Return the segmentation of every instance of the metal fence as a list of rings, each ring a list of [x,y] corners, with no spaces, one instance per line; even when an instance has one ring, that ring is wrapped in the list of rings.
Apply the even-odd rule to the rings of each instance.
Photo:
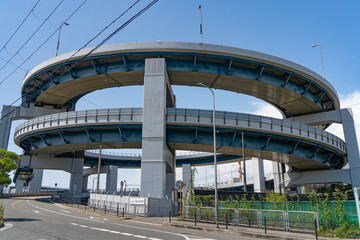
[[[315,232],[319,226],[319,219],[316,212],[304,211],[294,211],[272,210],[245,209],[225,208],[219,208],[219,224],[223,224],[237,226],[241,226],[263,228],[301,232]],[[215,207],[205,207],[185,206],[184,209],[182,219],[188,221],[215,223],[216,221]]]

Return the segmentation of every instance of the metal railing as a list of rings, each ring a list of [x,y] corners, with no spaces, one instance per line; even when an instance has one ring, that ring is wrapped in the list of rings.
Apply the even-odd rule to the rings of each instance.
[[[346,145],[343,140],[328,132],[308,125],[284,119],[279,119],[249,114],[238,113],[232,112],[216,111],[216,123],[218,126],[235,127],[249,129],[258,129],[262,131],[267,131],[276,132],[285,135],[292,135],[307,139],[324,143],[340,150],[345,153],[346,151]],[[60,113],[47,115],[32,119],[21,124],[15,129],[14,139],[20,135],[46,128],[54,128],[66,126],[88,124],[88,123],[97,124],[104,124],[102,123],[115,124],[121,122],[142,123],[143,108],[117,108],[115,109],[104,109],[77,111]],[[167,108],[167,123],[184,123],[191,124],[193,123],[206,125],[212,123],[212,110],[191,109]]]
[[[265,224],[268,229],[302,232],[315,232],[314,226],[319,227],[319,218],[317,212],[303,211],[294,211],[272,210],[244,209],[228,208],[219,208],[219,224],[223,224],[235,226],[244,226],[249,227],[264,228]],[[183,212],[182,219],[186,221],[191,221],[211,223],[215,223],[215,207],[205,207],[185,206]]]

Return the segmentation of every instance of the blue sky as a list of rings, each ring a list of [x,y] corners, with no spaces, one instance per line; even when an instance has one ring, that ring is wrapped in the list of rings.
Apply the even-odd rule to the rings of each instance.
[[[227,45],[266,53],[298,63],[322,75],[322,69],[319,49],[310,46],[318,42],[322,47],[326,77],[339,93],[343,107],[351,105],[356,119],[360,119],[360,83],[357,78],[360,65],[360,18],[358,13],[360,2],[356,0],[343,1],[339,0],[291,0],[255,0],[251,1],[231,0],[218,1],[214,0],[160,0],[155,5],[111,39],[107,44],[129,42],[156,41],[171,41],[200,42],[199,26],[200,18],[199,4],[203,5],[203,23],[204,43]],[[37,6],[19,30],[0,53],[0,82],[7,78],[0,86],[0,105],[10,104],[20,97],[20,88],[26,71],[55,56],[58,33],[56,32],[29,60],[24,62],[56,29],[84,0],[56,0],[50,1],[40,0]],[[69,25],[62,28],[59,54],[77,50],[86,43],[135,1],[124,0],[105,0],[101,1],[88,0],[69,21]],[[79,101],[77,109],[85,109],[119,107],[142,107],[142,87],[129,87],[97,91],[87,95]],[[0,50],[38,0],[2,1],[0,19]],[[216,108],[220,110],[254,113],[273,116],[274,110],[260,100],[243,95],[216,90]],[[211,109],[211,96],[207,90],[194,87],[174,87],[174,91],[177,96],[177,106],[181,107]],[[118,27],[151,1],[141,0],[132,10],[88,46],[93,47]],[[47,171],[44,176],[43,185],[53,185],[56,181],[60,186],[67,187],[67,174]],[[3,69],[3,66],[19,49],[50,13],[60,3],[62,3],[45,24],[34,36]],[[138,184],[139,172],[121,170],[119,179],[128,179],[131,184]],[[10,139],[9,150],[22,153]],[[341,135],[341,130],[335,125],[331,131]],[[236,167],[228,166],[222,171],[226,172]],[[22,67],[9,77],[12,72],[22,63]],[[12,124],[18,125],[20,120]],[[20,105],[19,101],[13,105]]]

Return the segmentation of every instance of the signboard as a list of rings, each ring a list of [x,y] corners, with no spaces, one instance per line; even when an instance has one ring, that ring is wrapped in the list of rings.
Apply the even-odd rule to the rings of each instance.
[[[130,200],[130,204],[133,205],[144,205],[145,203],[145,198],[131,198]]]

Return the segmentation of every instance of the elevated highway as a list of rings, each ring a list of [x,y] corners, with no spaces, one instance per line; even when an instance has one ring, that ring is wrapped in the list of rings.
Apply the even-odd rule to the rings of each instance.
[[[177,108],[171,85],[196,86],[200,82],[211,88],[246,94],[261,99],[274,106],[280,111],[285,119],[277,119],[247,114],[216,111],[217,152],[223,157],[220,162],[236,161],[242,154],[242,134],[244,138],[245,157],[273,160],[275,168],[274,183],[276,190],[285,185],[284,168],[280,163],[289,165],[291,171],[296,173],[296,179],[290,179],[287,184],[316,183],[324,179],[334,181],[331,177],[347,174],[347,182],[360,187],[360,160],[352,113],[347,109],[340,109],[339,99],[335,89],[327,80],[310,70],[297,64],[280,58],[257,52],[237,48],[207,44],[171,42],[139,42],[103,46],[97,49],[85,49],[55,57],[37,66],[26,75],[21,88],[22,106],[13,113],[4,117],[4,124],[0,126],[0,133],[9,134],[11,121],[17,119],[32,119],[18,126],[14,138],[17,145],[24,149],[28,164],[36,160],[42,164],[51,161],[58,167],[65,163],[72,175],[71,182],[80,182],[84,164],[89,166],[96,165],[97,159],[78,154],[87,149],[108,148],[142,148],[142,159],[105,159],[103,164],[131,168],[141,167],[141,196],[170,196],[175,183],[175,167],[186,165],[189,173],[190,165],[201,165],[213,163],[210,157],[180,159],[175,156],[175,150],[212,152],[212,112],[207,110]],[[144,85],[144,108],[124,108],[75,111],[77,101],[83,96],[93,91],[113,87]],[[343,125],[345,141],[325,131],[331,123],[339,123]],[[115,174],[118,168],[112,168],[107,175]],[[349,171],[342,169],[348,162],[350,167]],[[322,176],[317,178],[308,176]]]
[[[218,142],[218,152],[224,154],[235,156],[241,152],[241,133],[245,134],[245,156],[255,157],[282,162],[301,170],[314,169],[340,168],[346,164],[346,148],[343,140],[323,130],[307,125],[289,121],[253,115],[218,111],[216,115],[216,119]],[[115,109],[77,111],[55,114],[36,118],[19,125],[15,131],[15,143],[24,148],[27,154],[36,154],[40,153],[55,154],[90,149],[96,149],[101,142],[103,148],[142,148],[142,129],[143,109],[137,108]],[[212,112],[207,110],[168,108],[166,117],[167,121],[167,137],[166,144],[173,150],[181,150],[211,152],[212,144]],[[187,161],[193,165],[198,165],[197,158],[193,158],[194,164],[188,158]],[[223,162],[233,161],[237,158],[222,158]],[[202,164],[208,164],[213,161],[210,157]],[[178,159],[177,166],[182,165],[182,160]]]

